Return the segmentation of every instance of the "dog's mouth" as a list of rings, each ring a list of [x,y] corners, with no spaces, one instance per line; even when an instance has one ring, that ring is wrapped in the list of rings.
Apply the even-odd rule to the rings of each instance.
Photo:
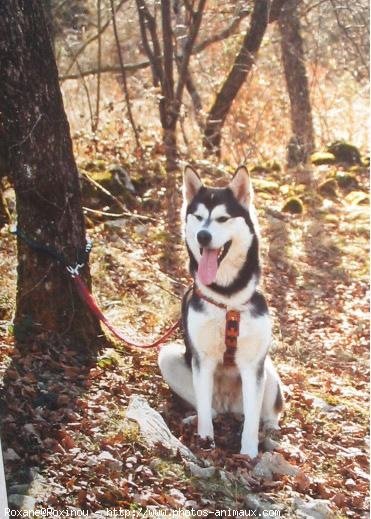
[[[208,285],[212,284],[215,280],[217,273],[218,268],[220,264],[223,260],[227,254],[231,245],[231,239],[222,247],[217,249],[205,248],[200,248],[200,252],[201,256],[198,266],[197,274],[199,279],[204,285]]]

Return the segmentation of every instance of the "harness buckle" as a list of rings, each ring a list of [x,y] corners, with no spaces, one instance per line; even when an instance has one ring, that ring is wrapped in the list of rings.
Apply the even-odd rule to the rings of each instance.
[[[86,265],[83,263],[78,263],[74,266],[70,266],[72,265],[66,266],[66,269],[71,276],[73,278],[78,277],[80,274],[80,270]]]

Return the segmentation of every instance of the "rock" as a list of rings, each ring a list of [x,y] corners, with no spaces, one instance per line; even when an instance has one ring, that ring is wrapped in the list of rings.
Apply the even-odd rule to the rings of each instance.
[[[24,495],[28,493],[29,487],[30,485],[27,483],[23,484],[16,484],[11,486],[8,491],[9,495],[14,494],[20,494]]]
[[[117,218],[113,220],[109,220],[104,223],[105,228],[111,229],[115,229],[122,230],[125,226],[127,222],[128,221],[124,218]]]
[[[287,200],[282,208],[282,212],[288,212],[292,214],[302,214],[304,209],[304,207],[302,202],[299,198],[293,197]]]
[[[275,450],[280,448],[280,443],[270,437],[266,437],[263,441],[263,447],[265,451],[267,451],[271,452]]]
[[[197,463],[197,458],[193,453],[172,434],[162,417],[156,410],[152,409],[144,397],[138,395],[134,395],[130,398],[128,407],[126,411],[126,416],[129,420],[133,420],[138,423],[141,435],[145,441],[150,447],[155,447],[158,442],[174,455],[179,452],[183,459]]]
[[[114,458],[110,452],[106,451],[102,451],[97,457],[97,461],[104,464],[107,468],[113,472],[117,472],[117,473],[121,472],[121,471],[123,467],[123,462]]]
[[[357,147],[351,144],[344,141],[336,141],[327,147],[327,152],[334,155],[336,162],[342,163],[353,164],[361,164],[361,156],[359,151]]]
[[[259,478],[268,479],[273,479],[273,475],[287,475],[294,476],[299,473],[299,468],[287,462],[284,458],[281,453],[277,453],[265,452],[253,470],[253,475]]]
[[[5,461],[17,461],[21,459],[20,457],[13,449],[9,448],[3,453],[4,462]]]
[[[176,504],[183,505],[184,505],[187,499],[183,493],[179,490],[175,488],[171,488],[169,492],[169,495],[175,500]]]
[[[201,467],[198,465],[192,462],[188,462],[187,461],[186,466],[188,468],[191,475],[202,479],[208,479],[214,476],[216,471],[215,467],[211,466],[212,467]]]
[[[326,152],[322,151],[320,152],[316,152],[311,155],[310,159],[312,164],[316,165],[317,166],[322,165],[335,164],[336,160],[335,155],[329,152]]]
[[[298,517],[308,519],[306,518],[321,519],[329,519],[335,517],[335,515],[332,511],[328,500],[320,499],[310,499],[309,501],[305,501],[297,496],[294,501],[294,507]]]
[[[280,517],[281,514],[269,514],[269,511],[277,511],[275,510],[284,511],[284,506],[273,503],[263,495],[259,494],[248,494],[244,499],[246,507],[251,510],[255,510],[257,515],[257,516],[274,517]]]
[[[336,187],[337,189],[337,184],[335,180],[333,179],[327,179],[319,185],[318,190],[319,193],[324,197],[336,198],[337,196]]]
[[[109,167],[109,171],[113,174],[113,178],[116,182],[118,184],[128,191],[133,194],[137,193],[136,192],[135,188],[128,173],[122,166],[113,164],[115,165],[113,165]]]
[[[338,171],[335,176],[335,179],[337,183],[340,188],[351,188],[355,189],[359,188],[359,185],[357,180],[355,176],[347,172],[343,171]]]
[[[329,413],[338,411],[340,408],[340,406],[333,405],[329,404],[325,401],[319,397],[308,392],[304,392],[303,395],[306,400],[310,401],[310,405],[323,411]]]
[[[36,502],[35,498],[34,498],[30,496],[18,494],[13,494],[8,496],[8,504],[11,506],[16,507],[20,510],[25,511],[30,511],[28,512],[34,511]]]

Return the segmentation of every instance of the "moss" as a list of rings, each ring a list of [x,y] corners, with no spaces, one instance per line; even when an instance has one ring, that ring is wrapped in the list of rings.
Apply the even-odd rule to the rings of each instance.
[[[104,171],[106,168],[107,164],[102,160],[97,160],[93,161],[89,161],[82,167],[87,171],[91,172],[98,171]]]
[[[288,212],[292,214],[302,214],[304,210],[304,207],[302,201],[298,198],[294,197],[290,197],[285,203],[282,209],[282,212]]]
[[[311,155],[310,159],[312,164],[317,165],[322,165],[335,164],[336,160],[335,156],[331,153],[321,151],[323,152],[316,152]]]
[[[255,179],[254,178],[253,184],[256,191],[264,191],[269,193],[278,192],[279,190],[279,184],[276,182],[263,179],[259,178]]]
[[[261,163],[254,165],[250,170],[251,173],[265,173],[269,172],[269,170],[265,164]]]
[[[352,191],[345,197],[345,201],[351,205],[368,205],[369,203],[369,198],[368,194],[362,191]]]
[[[364,156],[363,158],[362,156],[361,162],[364,167],[369,168],[370,166],[370,156]]]
[[[267,162],[267,167],[268,167],[270,171],[275,172],[281,172],[282,170],[282,168],[279,162],[275,160],[273,160]]]

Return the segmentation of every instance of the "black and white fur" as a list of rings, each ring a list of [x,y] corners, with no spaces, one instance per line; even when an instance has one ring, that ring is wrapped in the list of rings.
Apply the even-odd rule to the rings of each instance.
[[[238,169],[227,188],[204,188],[199,176],[188,166],[184,174],[184,234],[190,261],[190,271],[200,291],[207,297],[228,307],[240,311],[240,330],[235,359],[236,365],[228,368],[222,364],[225,347],[225,323],[226,311],[198,297],[191,290],[184,296],[182,307],[185,344],[173,343],[165,345],[160,352],[158,361],[162,375],[173,391],[197,409],[198,433],[201,438],[214,438],[212,418],[215,414],[227,412],[244,414],[244,422],[240,452],[254,458],[258,453],[258,435],[260,421],[267,429],[278,429],[278,422],[283,403],[280,380],[271,360],[267,355],[271,340],[271,323],[265,299],[257,290],[260,274],[258,228],[252,201],[253,196],[249,176],[244,166]],[[196,274],[201,255],[199,232],[205,229],[211,235],[210,248],[220,250],[216,280],[207,286],[202,284]]]

